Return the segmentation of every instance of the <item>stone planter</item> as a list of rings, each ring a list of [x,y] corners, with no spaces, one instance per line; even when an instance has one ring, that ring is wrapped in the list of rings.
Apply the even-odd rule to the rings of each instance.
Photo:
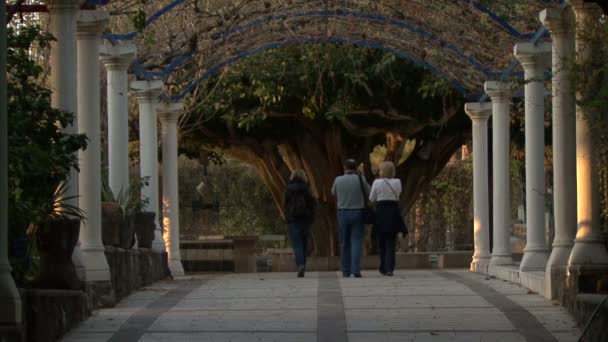
[[[136,214],[135,215],[135,233],[137,237],[138,245],[139,248],[151,248],[154,237],[154,232],[156,228],[155,219],[155,212],[141,212]]]
[[[61,289],[69,289],[73,290],[80,289],[82,285],[81,281],[78,279],[72,259],[72,254],[79,238],[80,226],[80,219],[57,219],[40,224],[36,235],[36,239],[38,250],[40,257],[40,273],[36,283],[36,288]]]
[[[135,242],[135,214],[129,214],[124,216],[124,219],[119,232],[120,242],[118,246],[124,249],[130,249],[134,246]]]
[[[258,238],[257,236],[233,236],[229,238],[232,239],[234,248],[233,252],[234,268],[236,273],[246,273],[255,272],[256,270],[255,260],[256,248],[255,248]]]
[[[118,246],[120,243],[120,235],[119,235],[122,222],[123,222],[123,214],[122,209],[119,204],[112,202],[102,202],[102,241],[104,245],[114,246]]]

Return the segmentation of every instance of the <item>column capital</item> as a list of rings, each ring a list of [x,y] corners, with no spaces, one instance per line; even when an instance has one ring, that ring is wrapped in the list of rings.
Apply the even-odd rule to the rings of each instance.
[[[555,8],[547,8],[540,12],[539,17],[540,20],[543,25],[552,35],[559,35],[570,32],[574,32],[574,21],[572,17],[572,12],[569,8],[565,8],[562,10]]]
[[[84,1],[80,0],[47,0],[46,2],[47,8],[51,11],[77,11],[80,5]]]
[[[101,60],[105,67],[109,70],[122,70],[126,71],[130,65],[137,55],[137,47],[133,44],[124,44],[112,45],[107,43],[100,45],[100,52]]]
[[[78,12],[77,17],[77,38],[92,38],[99,37],[105,29],[109,23],[109,12],[101,10],[84,10]]]
[[[466,114],[470,117],[472,121],[484,122],[488,120],[491,115],[492,111],[492,106],[491,102],[470,102],[465,104],[465,109]]]
[[[484,90],[487,95],[491,98],[492,102],[511,102],[513,95],[513,90],[514,86],[512,82],[498,81],[488,81],[484,83]]]
[[[184,107],[183,102],[179,102],[175,103],[171,103],[167,104],[165,103],[161,104],[157,107],[157,111],[160,119],[163,124],[168,123],[173,123],[177,122],[178,117],[183,113]]]
[[[142,80],[140,81],[134,81],[131,83],[131,87],[134,91],[135,95],[139,101],[152,100],[156,100],[160,95],[162,91],[165,83],[161,80]]]
[[[521,63],[525,71],[532,70],[541,70],[547,68],[550,64],[552,49],[552,43],[544,42],[539,44],[529,43],[517,43],[514,47],[514,55]]]

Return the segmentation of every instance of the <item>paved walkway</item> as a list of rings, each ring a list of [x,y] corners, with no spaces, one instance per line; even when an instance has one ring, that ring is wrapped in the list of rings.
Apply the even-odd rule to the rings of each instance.
[[[519,286],[464,271],[402,270],[393,277],[384,277],[375,272],[364,272],[361,279],[339,277],[339,272],[310,273],[304,278],[297,278],[291,273],[205,275],[177,281],[157,283],[131,295],[114,308],[101,310],[65,337],[64,342],[131,341],[155,342],[210,341],[219,342],[284,341],[288,342],[311,341],[327,342],[478,341],[504,342],[509,341],[576,341],[579,333],[573,318],[562,308],[551,303]]]

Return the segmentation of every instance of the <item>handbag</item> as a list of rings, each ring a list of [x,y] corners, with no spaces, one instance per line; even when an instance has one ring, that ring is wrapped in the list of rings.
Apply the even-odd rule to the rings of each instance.
[[[407,225],[405,222],[405,221],[402,216],[400,216],[400,220],[402,224],[401,231],[404,235],[407,235],[409,232]],[[395,196],[395,197],[397,201],[399,200],[399,196],[394,189],[387,180],[383,178],[383,180],[389,187]]]
[[[359,179],[360,187],[363,199],[364,207],[362,211],[362,219],[364,224],[374,224],[376,220],[375,213],[375,212],[370,206],[369,208],[368,202],[363,184],[362,175],[358,175]]]

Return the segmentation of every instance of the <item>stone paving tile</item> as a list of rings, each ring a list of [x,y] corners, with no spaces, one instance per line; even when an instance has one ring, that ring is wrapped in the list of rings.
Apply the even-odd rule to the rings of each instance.
[[[167,341],[176,342],[317,342],[316,333],[259,333],[228,332],[224,333],[148,333],[143,336],[139,342],[163,342]]]
[[[513,331],[514,327],[508,319],[499,311],[493,308],[478,308],[474,309],[440,309],[432,310],[428,309],[356,310],[346,310],[348,332],[376,330],[382,331],[401,330],[421,330],[425,331],[442,330],[458,330],[491,331],[497,330],[504,331]]]
[[[431,296],[425,295],[423,296],[399,296],[377,297],[366,297],[344,296],[344,301],[345,309],[389,309],[412,308],[440,308],[453,307],[457,308],[468,307],[492,307],[490,303],[478,296]]]
[[[105,342],[112,336],[113,332],[101,333],[87,333],[78,331],[74,331],[67,334],[62,340],[62,342]]]
[[[547,330],[552,331],[564,331],[573,330],[577,331],[578,329],[577,325],[570,314],[563,308],[559,307],[529,307],[528,311],[533,315],[545,326]]]
[[[193,299],[189,298],[183,301],[169,311],[197,311],[202,309],[207,310],[224,310],[228,309],[233,310],[302,310],[300,309],[316,310],[317,306],[317,301],[316,297],[304,297],[292,298],[281,295],[280,297],[268,298],[199,298]]]
[[[300,331],[308,331],[312,332],[316,331],[317,314],[316,310],[266,310],[262,311],[258,310],[235,310],[213,311],[173,311],[165,313],[157,319],[148,331],[178,331],[182,330],[193,331],[219,331],[223,330],[234,331],[289,331],[293,330]]]
[[[453,342],[526,342],[526,339],[518,333],[510,332],[487,332],[482,333],[474,332],[435,332],[431,333],[427,332],[423,333],[349,333],[349,342],[425,342],[429,341],[436,342],[448,341]]]
[[[77,326],[77,331],[84,332],[92,331],[95,332],[113,332],[118,330],[122,324],[128,320],[136,311],[132,310],[122,311],[124,310],[105,309],[94,312],[92,316],[88,319]]]

